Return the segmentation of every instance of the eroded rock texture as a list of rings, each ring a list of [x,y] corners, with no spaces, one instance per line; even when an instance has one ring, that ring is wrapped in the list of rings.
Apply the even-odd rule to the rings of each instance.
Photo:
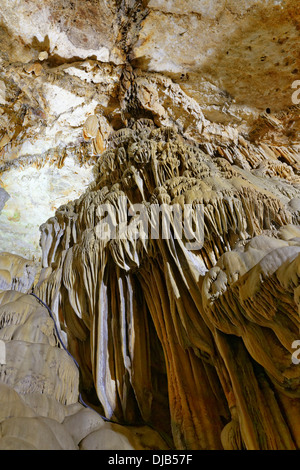
[[[253,167],[264,162],[267,156],[283,164],[282,169],[266,168],[266,172],[290,171],[284,164],[299,168],[299,100],[298,85],[300,66],[298,51],[300,14],[297,0],[248,0],[171,0],[167,1],[155,0],[87,0],[83,2],[64,0],[2,0],[0,15],[0,184],[11,196],[0,216],[0,242],[4,250],[30,258],[41,259],[37,236],[39,227],[59,206],[79,197],[92,180],[91,169],[99,154],[106,149],[110,133],[127,126],[129,117],[151,117],[158,126],[175,126],[187,137],[199,142],[206,142],[209,152],[216,146],[230,163],[247,162]]]
[[[169,449],[169,444],[154,430],[148,426],[126,427],[104,421],[103,417],[83,403],[79,390],[79,370],[74,360],[62,346],[61,340],[47,309],[33,296],[21,291],[20,286],[24,287],[27,281],[26,273],[22,276],[22,260],[17,260],[19,268],[20,280],[13,290],[8,288],[0,291],[0,398],[0,450],[94,450],[113,449],[122,450],[145,449]],[[11,255],[11,269],[6,265],[12,279],[16,269],[13,265],[16,261],[15,256]],[[1,269],[0,280],[8,278]],[[1,255],[1,262],[9,257]]]
[[[133,449],[299,449],[300,365],[292,360],[294,342],[300,339],[299,323],[300,177],[299,141],[300,64],[298,51],[300,12],[297,0],[200,0],[77,1],[61,0],[1,0],[0,23],[0,336],[7,350],[7,364],[0,364],[0,448]],[[59,341],[50,314],[30,293],[32,289],[52,310],[61,335],[80,367],[80,372]],[[108,220],[118,228],[115,236],[103,236],[103,223]],[[169,208],[170,219],[152,217],[152,208]],[[80,405],[80,393],[92,409]]]
[[[150,423],[171,436],[177,449],[293,449],[299,445],[299,431],[296,417],[299,412],[299,367],[291,363],[292,343],[299,337],[299,233],[298,203],[300,192],[297,177],[291,168],[291,180],[287,182],[279,173],[275,180],[266,174],[263,167],[254,171],[233,165],[217,154],[210,156],[204,146],[190,142],[171,128],[159,129],[150,121],[142,119],[112,135],[109,149],[100,156],[96,169],[96,180],[79,199],[62,207],[41,228],[41,243],[43,251],[43,275],[35,291],[57,312],[63,330],[67,332],[70,349],[81,365],[86,393],[94,404],[101,406],[106,417],[125,423]],[[124,220],[124,213],[136,202],[148,210],[154,204],[179,205],[184,210],[186,204],[201,204],[204,211],[204,244],[194,249],[187,248],[188,236],[176,237],[175,216],[171,216],[170,237],[149,238],[135,237],[139,215],[132,212],[127,229],[112,239],[102,237],[101,229],[104,218],[101,208],[106,202],[115,207],[118,227]],[[93,395],[93,387],[99,400],[98,404]]]

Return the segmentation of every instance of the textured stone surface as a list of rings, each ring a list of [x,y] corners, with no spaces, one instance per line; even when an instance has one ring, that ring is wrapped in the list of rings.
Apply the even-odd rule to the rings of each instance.
[[[132,429],[125,429],[121,426],[109,424],[95,411],[85,407],[79,403],[79,373],[74,361],[61,347],[51,318],[47,310],[33,296],[13,290],[3,290],[0,294],[0,341],[5,344],[5,362],[1,356],[0,371],[0,450],[88,450],[109,449],[124,450],[149,448],[154,449],[164,449],[168,447],[158,433],[145,426]]]
[[[0,217],[0,243],[1,249],[39,262],[41,257],[39,242],[39,227],[47,218],[52,216],[54,212],[60,205],[78,197],[81,192],[92,180],[92,166],[86,167],[74,164],[73,158],[67,157],[61,170],[51,163],[45,164],[40,170],[33,166],[27,166],[23,168],[14,167],[2,175],[2,183],[10,190],[12,195],[5,204]]]
[[[0,18],[0,340],[5,342],[6,363],[0,363],[0,449],[9,449],[227,449],[299,449],[300,365],[292,361],[295,341],[299,340],[300,186],[299,93],[300,85],[299,36],[300,10],[297,0],[165,0],[88,0],[82,3],[75,0],[2,0]],[[117,210],[116,219],[120,224],[124,215],[120,195],[148,210],[151,204],[203,205],[204,239],[194,250],[186,237],[176,237],[176,218],[171,219],[171,239],[135,239],[137,215],[131,216],[127,236],[110,240],[101,238],[101,203],[109,203]],[[69,355],[60,347],[49,312],[28,293],[32,288],[51,308],[64,341],[80,365],[81,376]],[[79,404],[79,388],[92,409]]]
[[[9,198],[9,196],[7,192],[2,188],[0,188],[0,211],[2,210],[5,204]]]
[[[274,178],[257,165],[252,171],[245,155],[238,166],[230,164],[227,159],[211,155],[178,134],[175,128],[157,129],[152,121],[141,120],[113,135],[108,150],[103,153],[95,170],[96,180],[79,199],[60,208],[54,217],[42,226],[43,276],[35,292],[61,314],[61,327],[67,331],[70,347],[82,368],[85,391],[95,389],[106,417],[134,423],[141,419],[154,424],[173,441],[176,448],[201,449],[239,448],[256,449],[294,449],[299,440],[298,428],[280,408],[299,407],[299,368],[291,362],[293,343],[299,336],[298,294],[299,252],[299,212],[297,204],[300,190],[296,174],[289,183],[284,172]],[[186,204],[202,204],[204,242],[190,249],[187,235],[178,238],[175,216],[171,218],[171,229],[166,239],[150,237],[134,237],[138,214],[127,220],[124,216],[128,207],[140,203],[139,210],[163,203],[184,208]],[[127,231],[111,238],[102,236],[103,213],[99,210],[104,203],[113,204],[117,224],[128,223]],[[121,206],[122,197],[126,199],[125,207]],[[158,222],[152,218],[150,225]]]
[[[127,117],[134,116],[152,117],[160,125],[174,125],[186,135],[196,140],[225,145],[233,160],[244,152],[244,143],[255,146],[253,154],[267,154],[298,166],[299,136],[298,107],[292,102],[292,86],[299,76],[300,65],[297,52],[299,17],[299,6],[295,0],[283,2],[277,0],[193,1],[170,0],[164,3],[158,0],[113,2],[101,1],[34,1],[16,0],[2,2],[0,16],[0,41],[0,170],[3,186],[12,197],[6,210],[0,217],[0,241],[3,249],[26,257],[39,259],[41,254],[35,234],[37,226],[49,217],[56,207],[79,196],[86,187],[86,177],[77,177],[85,171],[80,165],[92,165],[97,157],[106,147],[107,140],[111,132],[127,125]],[[41,217],[22,208],[13,182],[21,179],[21,173],[33,164],[33,169],[47,165],[46,176],[50,178],[49,171],[56,175],[53,165],[60,167],[65,164],[65,173],[71,182],[76,178],[76,193],[61,188],[64,178],[50,190],[43,190],[45,203],[41,204],[33,189],[39,190],[41,179],[32,175],[20,181],[28,208],[34,203]],[[86,124],[94,115],[96,134],[86,134]],[[33,230],[22,248],[20,241],[24,232],[22,226]],[[10,237],[4,236],[3,231],[15,233]],[[260,148],[263,141],[268,147]]]
[[[35,263],[20,256],[5,252],[0,252],[0,292],[3,290],[8,290],[12,289],[18,291],[26,293],[33,285],[35,277],[37,273],[37,267]]]

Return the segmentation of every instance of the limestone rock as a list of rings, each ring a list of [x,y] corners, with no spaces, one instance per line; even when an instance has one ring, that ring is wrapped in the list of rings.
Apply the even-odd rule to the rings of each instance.
[[[92,409],[84,407],[79,401],[79,371],[74,361],[61,346],[53,321],[48,312],[33,296],[13,290],[5,290],[0,295],[0,340],[5,346],[5,360],[0,365],[0,450],[76,450],[80,449],[91,450],[108,448],[113,444],[116,450],[149,448],[160,449],[167,447],[164,441],[153,429],[144,428],[125,431],[121,426],[114,427],[104,421],[102,416]],[[101,428],[101,435],[94,434]]]
[[[39,259],[41,254],[36,235],[38,227],[61,205],[80,196],[88,184],[83,173],[91,169],[98,156],[105,150],[111,133],[128,125],[130,118],[151,117],[159,126],[174,126],[185,136],[203,144],[212,155],[216,154],[241,167],[264,167],[264,171],[274,175],[286,172],[293,181],[299,172],[299,132],[297,75],[300,69],[299,60],[294,47],[298,40],[297,21],[299,14],[296,0],[280,3],[275,0],[245,2],[238,0],[228,2],[213,0],[202,2],[175,0],[167,3],[159,1],[87,1],[84,6],[75,2],[62,5],[57,1],[19,0],[16,13],[7,0],[1,8],[0,97],[0,172],[3,186],[13,197],[4,213],[0,217],[0,242],[3,250]],[[99,122],[99,129],[93,126],[93,136],[84,135],[84,125],[93,116]],[[68,181],[74,181],[72,195],[68,189]],[[21,185],[24,198],[16,196]],[[24,237],[30,225],[33,230]],[[44,178],[52,183],[45,185]],[[45,170],[37,173],[36,168]]]
[[[100,157],[95,181],[81,198],[58,210],[55,217],[41,227],[44,268],[49,274],[39,283],[37,293],[54,307],[61,303],[61,327],[67,331],[71,348],[82,369],[86,390],[94,384],[99,400],[107,417],[113,416],[114,420],[136,422],[141,414],[145,424],[152,422],[175,443],[176,448],[219,448],[223,446],[247,448],[293,448],[298,438],[297,429],[280,413],[281,397],[273,399],[281,431],[277,429],[263,407],[264,400],[273,393],[267,384],[270,379],[284,396],[299,400],[299,371],[290,363],[292,352],[291,345],[297,338],[297,307],[295,294],[289,281],[273,280],[275,273],[287,268],[291,279],[295,278],[299,250],[298,231],[299,217],[297,206],[289,205],[289,198],[299,198],[299,186],[291,184],[287,198],[285,174],[275,182],[261,172],[228,165],[225,159],[212,157],[202,149],[177,133],[176,128],[158,129],[150,121],[141,120],[112,136],[109,149]],[[190,248],[188,234],[178,237],[175,215],[171,216],[169,238],[135,236],[137,215],[126,221],[126,210],[138,202],[140,211],[162,202],[184,209],[185,204],[200,204],[203,210],[203,238],[199,238],[195,248]],[[128,223],[126,231],[113,237],[103,237],[101,207],[108,202],[115,211],[110,225]],[[259,395],[258,388],[263,386],[265,391],[261,398],[263,404],[254,411],[258,417],[244,411],[243,394],[252,393],[255,401]],[[237,369],[229,338],[235,337],[246,371]],[[169,393],[162,396],[156,385],[159,379],[169,383]],[[230,429],[223,431],[223,420],[229,420],[233,405],[237,411]],[[275,313],[283,299],[288,313],[287,318]],[[170,429],[162,421],[154,422],[162,412],[173,425]],[[255,378],[253,361],[261,366],[262,379]],[[116,360],[116,376],[111,376],[111,354]],[[258,418],[261,424],[251,431],[252,424]],[[282,292],[282,300],[276,301],[277,292]],[[158,222],[150,218],[149,229]],[[89,368],[86,359],[90,351],[91,356]],[[155,367],[155,357],[159,357],[161,362]],[[95,357],[94,348],[103,352]],[[263,314],[262,301],[268,308]],[[56,233],[61,235],[57,245]]]
[[[0,188],[0,213],[3,208],[6,202],[9,198],[9,194],[2,188]]]
[[[0,290],[8,290],[12,289],[17,291],[26,293],[32,286],[34,282],[35,276],[37,272],[37,268],[35,263],[20,256],[5,252],[0,252]]]
[[[113,430],[100,430],[90,433],[80,444],[80,449],[83,450],[135,450],[130,444],[128,440],[125,436],[115,434]]]
[[[8,0],[2,0],[0,15],[0,354],[0,449],[98,450],[103,449],[299,449],[300,379],[298,353],[300,300],[300,182],[299,57],[298,52],[300,11],[297,0],[237,0],[181,1],[144,0],[65,2],[54,0],[19,0],[15,9]]]

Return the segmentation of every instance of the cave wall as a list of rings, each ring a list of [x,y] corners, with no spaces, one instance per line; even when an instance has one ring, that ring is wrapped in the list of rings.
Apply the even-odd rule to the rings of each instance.
[[[8,349],[9,364],[0,364],[2,408],[0,448],[88,448],[264,449],[299,449],[299,366],[293,355],[299,334],[300,167],[299,150],[299,6],[295,0],[208,1],[154,0],[124,1],[2,0],[0,15],[0,264],[1,313],[0,334]],[[151,207],[177,209],[183,217],[191,207],[194,211],[188,227],[171,212],[166,235],[142,237],[139,212],[151,216]],[[115,237],[103,236],[104,209],[111,208],[110,226],[127,227]],[[56,337],[53,321],[80,368],[80,374]],[[157,234],[163,217],[145,219],[147,228]],[[31,294],[31,289],[52,310],[54,321]],[[80,405],[81,392],[90,409]],[[11,402],[10,415],[4,409]],[[65,382],[73,383],[70,391]]]

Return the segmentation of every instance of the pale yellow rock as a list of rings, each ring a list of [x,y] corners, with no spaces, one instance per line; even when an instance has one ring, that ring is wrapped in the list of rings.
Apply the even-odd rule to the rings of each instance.
[[[95,170],[95,182],[80,199],[61,208],[42,228],[43,269],[54,268],[38,287],[37,292],[54,307],[62,301],[68,307],[64,314],[64,325],[72,341],[69,346],[74,351],[82,350],[79,360],[87,390],[93,381],[106,416],[112,416],[114,421],[136,419],[138,408],[146,425],[165,413],[163,403],[167,397],[171,415],[157,421],[158,430],[167,440],[156,444],[159,449],[167,444],[179,448],[215,449],[226,448],[294,448],[293,439],[298,439],[297,428],[286,421],[275,398],[270,401],[279,424],[275,427],[263,404],[272,395],[268,386],[264,385],[265,375],[282,391],[298,399],[299,372],[291,366],[291,345],[297,335],[297,293],[291,285],[292,278],[296,289],[297,258],[299,251],[298,227],[291,221],[299,222],[299,215],[289,201],[299,197],[299,186],[287,186],[284,175],[274,181],[265,177],[261,169],[253,173],[249,167],[233,166],[223,158],[215,159],[178,133],[175,127],[157,128],[151,120],[141,119],[111,135],[109,148],[103,153]],[[151,204],[171,203],[184,209],[186,204],[202,204],[203,220],[192,223],[203,223],[203,238],[193,251],[185,237],[134,239],[137,216],[131,217],[126,233],[111,239],[101,237],[99,204],[109,202],[115,209],[116,224],[120,224],[123,214],[119,197],[127,197],[133,206],[136,202],[148,209]],[[159,340],[165,362],[168,391],[163,398],[153,384],[149,328],[154,328],[157,335],[151,333],[151,341]],[[104,448],[107,444],[97,442],[108,427],[115,430],[115,425],[106,423],[83,439],[79,448]],[[136,437],[137,428],[119,427],[134,448],[146,448],[147,444]],[[65,246],[64,253],[58,249],[55,235],[60,225],[62,233],[60,240]],[[278,292],[287,306],[286,316],[281,312],[276,299]],[[263,376],[256,376],[252,370],[252,359],[263,368]],[[261,424],[255,427],[254,397],[259,399],[257,410]],[[92,378],[85,359],[90,351],[93,371]],[[223,406],[227,421],[225,428],[217,406]],[[174,215],[170,221],[173,235],[179,229]],[[114,351],[115,376],[111,372],[111,354],[107,351]],[[237,337],[237,349],[229,347],[231,336]],[[234,369],[236,349],[240,355],[237,370]],[[218,380],[223,386],[217,400],[214,390],[218,389]],[[281,272],[288,268],[289,278],[284,282]],[[152,315],[153,327],[147,321],[147,311]],[[73,243],[65,227],[72,227]],[[233,404],[237,408],[234,418],[231,413]],[[248,393],[253,398],[244,404]],[[94,347],[103,354],[94,355]],[[212,368],[206,369],[206,359]],[[158,415],[152,411],[157,405]],[[129,100],[125,90],[124,101]]]
[[[67,413],[67,407],[59,402],[55,398],[39,393],[32,393],[20,395],[21,399],[29,406],[36,416],[42,417],[49,418],[58,422],[61,423],[63,422]]]
[[[16,436],[4,436],[4,437],[0,439],[0,450],[12,450],[16,451],[31,450],[39,450],[39,449],[30,443],[23,439],[15,437]]]
[[[53,396],[58,401],[67,405],[77,401],[78,393],[78,372],[74,363],[65,351],[59,349],[45,344],[33,343],[18,340],[6,342],[6,365],[0,365],[0,380],[12,387],[20,394],[33,393],[44,393],[49,396]]]
[[[11,0],[2,0],[0,15],[0,186],[0,339],[1,343],[0,386],[0,449],[73,450],[169,449],[288,450],[300,448],[300,375],[294,345],[299,340],[300,288],[300,184],[299,57],[296,46],[299,42],[299,6],[297,0],[230,0],[119,2],[108,0],[72,2],[21,0],[12,9]],[[201,208],[201,215],[193,213],[189,221],[178,220],[174,210],[164,227],[169,229],[167,237],[135,237],[140,227],[139,210],[147,214],[162,203],[186,216],[188,207]],[[127,208],[131,208],[125,232],[111,238],[102,236],[103,204],[108,204],[116,226],[123,229]],[[115,423],[108,422],[79,402],[79,391]],[[58,330],[45,307],[29,294],[31,288],[52,310]],[[81,368],[62,347],[57,331]],[[159,229],[160,219],[151,220],[148,228]],[[189,238],[194,233],[196,245]]]
[[[13,254],[4,252],[0,252],[0,289],[4,290],[8,290],[13,289],[22,292],[28,292],[31,287],[32,287],[37,269],[35,263],[20,256]]]
[[[134,450],[134,447],[132,447],[127,437],[116,433],[112,430],[105,427],[101,429],[91,433],[80,442],[79,446],[80,450]]]
[[[40,52],[40,53],[38,57],[40,61],[43,61],[48,59],[48,53],[47,51],[44,51]]]
[[[47,425],[49,429],[50,429],[64,451],[65,450],[77,450],[78,448],[75,444],[71,435],[61,423],[54,419],[43,417],[39,419]]]
[[[37,416],[34,410],[23,401],[21,396],[12,388],[0,381],[0,394],[1,398],[0,413],[0,420],[1,422],[13,416],[16,417],[33,417]]]
[[[92,115],[88,117],[84,124],[83,129],[83,135],[86,140],[88,140],[91,138],[96,138],[98,130],[98,120],[96,115]]]
[[[64,422],[64,426],[69,432],[71,434],[74,441],[77,445],[81,441],[87,436],[93,432],[101,428],[105,425],[104,421],[95,411],[85,408],[78,412],[69,416],[65,418]]]
[[[45,418],[27,418],[23,417],[17,418],[11,418],[4,421],[0,424],[0,437],[1,435],[0,444],[3,437],[4,438],[12,438],[16,439],[13,450],[18,450],[18,440],[20,439],[39,450],[74,450],[75,446],[70,439],[64,429],[61,429],[59,423]],[[12,450],[12,442],[10,445],[10,450]]]

